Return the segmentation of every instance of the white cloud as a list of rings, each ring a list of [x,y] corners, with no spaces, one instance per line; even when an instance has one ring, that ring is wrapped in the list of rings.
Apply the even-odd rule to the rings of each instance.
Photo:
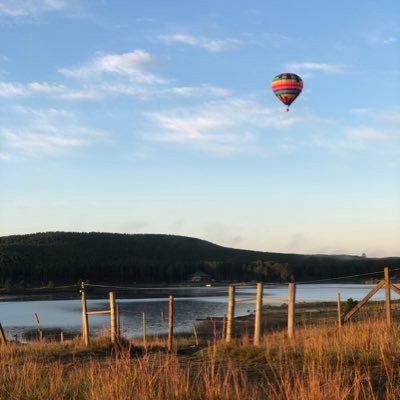
[[[8,98],[17,97],[23,97],[35,95],[42,95],[64,99],[79,100],[97,100],[105,97],[107,93],[102,93],[102,90],[91,87],[84,86],[79,88],[68,87],[64,85],[45,82],[32,82],[25,84],[6,82],[0,82],[0,97]]]
[[[199,97],[206,96],[225,97],[231,95],[231,90],[227,88],[205,84],[194,86],[179,86],[174,82],[160,77],[151,72],[157,65],[157,60],[150,54],[142,50],[133,50],[135,51],[119,54],[97,54],[89,61],[74,68],[62,68],[58,71],[66,77],[75,79],[68,84],[53,82],[37,82],[20,83],[0,81],[0,97],[46,96],[52,98],[68,100],[102,100],[109,97],[122,96],[131,96],[144,100],[172,95],[190,97]]]
[[[53,108],[44,110],[21,107],[16,107],[16,122],[11,126],[0,128],[0,136],[2,139],[2,143],[8,154],[14,153],[31,156],[50,155],[55,155],[70,149],[91,145],[96,141],[105,137],[105,133],[87,127],[79,124],[76,117],[72,112],[61,109],[57,109]]]
[[[99,53],[89,62],[81,66],[74,68],[63,68],[58,71],[66,77],[82,80],[92,80],[107,75],[125,78],[138,83],[145,84],[161,84],[167,82],[163,79],[149,72],[155,67],[157,63],[155,58],[151,55],[143,50],[138,49],[131,52],[119,54],[105,54]]]
[[[391,137],[392,136],[387,133],[376,129],[370,128],[357,128],[359,129],[354,129],[349,132],[349,137],[352,139],[358,140],[373,141],[386,141],[390,139]]]
[[[274,110],[264,107],[252,100],[230,98],[222,101],[209,102],[199,106],[156,112],[149,115],[153,124],[152,133],[148,132],[142,135],[144,139],[158,142],[188,145],[209,152],[219,154],[228,154],[259,151],[255,147],[256,137],[254,132],[261,128],[283,128],[301,121],[301,119],[284,113],[278,113]]]
[[[21,96],[25,96],[29,93],[27,89],[24,85],[11,83],[7,82],[0,82],[0,97],[10,97]]]
[[[393,36],[389,36],[389,37],[383,39],[383,44],[388,45],[396,43],[398,40],[398,38]]]
[[[64,85],[51,84],[46,82],[31,82],[26,85],[27,90],[34,93],[35,92],[39,93],[52,94],[56,94],[63,93],[68,90],[67,89]]]
[[[0,15],[3,15],[13,17],[23,17],[30,16],[38,14],[45,12],[50,12],[61,11],[69,8],[71,1],[67,2],[66,0],[4,0],[0,2]]]
[[[227,88],[214,86],[204,85],[199,86],[189,86],[173,87],[165,90],[165,92],[179,95],[184,96],[192,96],[213,95],[219,97],[224,97],[228,96],[232,94],[231,90]]]
[[[354,108],[350,109],[350,112],[356,114],[365,114],[369,112],[370,110],[367,108]]]
[[[384,121],[388,123],[400,124],[400,107],[396,107],[398,108],[395,108],[383,111],[379,114],[379,118]]]
[[[336,73],[342,73],[346,71],[348,67],[344,65],[340,64],[317,63],[313,62],[303,62],[299,63],[293,62],[295,63],[290,63],[286,65],[287,69],[293,71],[298,71],[299,73],[303,72],[315,72]]]
[[[316,134],[312,136],[312,144],[317,147],[330,150],[336,152],[342,153],[343,152],[353,151],[357,150],[357,151],[361,150],[365,147],[360,141],[348,140],[349,139],[342,136],[333,136],[320,134]]]
[[[3,161],[8,161],[12,159],[10,155],[5,153],[0,153],[0,160]]]
[[[222,87],[209,85],[189,86],[165,86],[161,88],[157,85],[142,85],[131,82],[124,82],[116,81],[111,79],[98,82],[78,82],[78,87],[72,87],[60,84],[45,82],[32,82],[24,84],[0,81],[0,97],[8,98],[17,97],[24,97],[38,95],[67,100],[101,100],[113,96],[132,96],[144,100],[165,96],[201,97],[206,96],[225,97],[233,94],[230,89]]]
[[[69,88],[65,91],[63,93],[59,93],[58,97],[62,99],[71,100],[100,100],[106,97],[106,94],[99,89],[95,87],[84,87],[77,89],[73,88]]]
[[[156,38],[161,41],[168,44],[180,43],[188,45],[200,47],[205,49],[211,52],[221,52],[236,49],[241,46],[241,41],[237,39],[228,38],[224,39],[211,39],[206,37],[196,36],[184,34],[173,34],[171,35],[160,35]]]
[[[69,137],[62,133],[53,134],[47,133],[43,133],[39,131],[18,131],[14,132],[7,129],[2,129],[1,133],[4,139],[8,142],[8,146],[22,151],[25,153],[36,154],[54,154],[60,152],[60,151],[70,147],[80,147],[88,144],[88,140],[76,137]]]
[[[376,46],[388,46],[393,45],[397,43],[399,39],[399,35],[400,31],[399,31],[398,27],[394,27],[386,26],[387,27],[370,32],[366,35],[367,40],[371,45]]]

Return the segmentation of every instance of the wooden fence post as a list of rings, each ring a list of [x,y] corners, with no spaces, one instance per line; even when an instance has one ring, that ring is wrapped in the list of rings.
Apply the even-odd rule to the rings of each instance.
[[[174,298],[173,296],[169,296],[169,310],[168,329],[168,351],[171,352],[172,352],[173,348],[173,320],[174,302]]]
[[[195,340],[196,346],[199,346],[199,344],[197,332],[195,324],[193,324],[193,332]]]
[[[391,302],[390,283],[389,270],[386,266],[384,269],[385,290],[385,303],[386,317],[387,325],[390,327],[392,325],[391,308]]]
[[[110,312],[110,331],[111,343],[114,344],[116,343],[117,329],[116,312],[116,308],[115,293],[113,292],[109,292]]]
[[[263,284],[261,283],[257,283],[257,289],[256,306],[255,315],[254,336],[254,344],[255,346],[259,346],[260,342],[261,328],[261,313],[262,309],[263,291]]]
[[[234,317],[235,305],[235,286],[231,285],[228,290],[228,307],[227,318],[226,337],[226,341],[228,344],[231,340],[232,336],[232,326]]]
[[[352,308],[343,315],[342,319],[342,323],[346,322],[353,316],[366,304],[368,300],[382,288],[385,286],[385,280],[381,280],[377,285],[373,287],[367,295],[362,299]]]
[[[60,342],[63,343],[64,343],[64,333],[61,329],[60,334]]]
[[[225,313],[222,320],[221,337],[222,340],[226,339],[225,338],[226,332],[226,323],[227,317]]]
[[[117,302],[116,306],[117,318],[117,336],[119,340],[121,336],[121,329],[120,312],[120,306]]]
[[[7,340],[3,329],[1,323],[0,324],[0,344],[6,346],[8,345],[8,341]]]
[[[289,283],[288,310],[288,335],[289,339],[294,337],[294,324],[295,304],[295,297],[296,287],[295,283]]]
[[[37,325],[37,327],[39,338],[39,342],[42,343],[43,341],[43,333],[40,327],[40,322],[38,314],[35,311],[34,316],[34,318]]]
[[[88,346],[89,344],[89,326],[88,321],[87,306],[85,292],[85,287],[83,281],[81,286],[82,304],[82,334],[84,341],[85,345]]]
[[[146,316],[145,312],[142,312],[142,319],[143,337],[143,346],[146,351],[147,349],[147,333],[146,320]]]
[[[341,297],[340,293],[337,293],[337,304],[338,322],[338,326],[340,330],[342,325],[341,308]]]

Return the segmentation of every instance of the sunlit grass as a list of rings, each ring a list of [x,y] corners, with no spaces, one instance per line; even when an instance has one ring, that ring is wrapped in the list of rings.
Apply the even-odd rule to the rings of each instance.
[[[227,345],[219,339],[211,340],[196,352],[188,353],[181,352],[169,354],[165,349],[165,338],[157,338],[148,342],[148,350],[144,351],[141,340],[127,341],[117,348],[112,348],[108,338],[94,338],[89,348],[84,347],[80,340],[57,343],[14,345],[0,349],[0,399],[199,399],[203,400],[212,399],[301,399],[400,399],[400,330],[397,325],[388,329],[383,320],[375,319],[347,324],[340,331],[330,323],[297,328],[295,339],[289,340],[284,331],[270,333],[264,336],[260,347],[253,347],[250,336],[244,335]],[[192,338],[182,338],[177,343],[178,348],[193,346]]]

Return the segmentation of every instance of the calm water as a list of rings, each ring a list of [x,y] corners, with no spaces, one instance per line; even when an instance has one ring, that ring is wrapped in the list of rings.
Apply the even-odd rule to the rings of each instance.
[[[227,312],[227,287],[216,287],[178,288],[140,288],[124,293],[124,298],[118,298],[120,293],[116,290],[117,301],[120,305],[121,322],[124,332],[129,336],[140,336],[142,331],[142,313],[146,312],[147,328],[148,334],[163,334],[167,332],[168,301],[168,295],[175,295],[174,332],[190,332],[196,320],[211,317],[222,317]],[[39,315],[41,327],[48,327],[61,328],[66,331],[81,331],[81,303],[79,295],[75,299],[57,299],[46,297],[0,297],[0,322],[9,338],[16,333],[20,334],[37,326],[34,320],[34,312]],[[361,299],[374,285],[342,284],[298,284],[296,295],[296,302],[327,301],[335,301],[337,293],[341,292],[341,297],[344,301],[349,298]],[[95,315],[89,317],[90,334],[109,328],[109,315]],[[264,286],[264,296],[280,298],[287,298],[287,286]],[[106,294],[104,299],[90,299],[90,292],[88,296],[88,310],[106,310],[109,306]],[[235,316],[241,316],[254,312],[254,302],[236,303]],[[236,287],[236,300],[254,297],[256,292],[255,287]],[[379,300],[384,299],[384,291],[380,290],[372,299]],[[165,317],[162,321],[162,311]],[[398,297],[393,293],[393,298]]]

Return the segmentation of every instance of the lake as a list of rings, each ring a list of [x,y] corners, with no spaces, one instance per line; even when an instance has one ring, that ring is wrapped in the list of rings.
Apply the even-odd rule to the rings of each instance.
[[[142,313],[146,312],[147,328],[148,334],[167,334],[168,306],[168,296],[172,294],[175,298],[174,329],[176,333],[190,332],[194,323],[198,320],[210,317],[222,317],[227,311],[227,286],[217,286],[207,287],[194,287],[137,288],[127,291],[119,291],[114,289],[120,309],[121,324],[125,334],[130,337],[140,336],[142,332]],[[15,334],[21,335],[25,331],[37,327],[34,318],[35,313],[39,314],[41,328],[61,328],[65,331],[77,332],[81,330],[81,296],[77,294],[76,298],[59,299],[49,296],[0,296],[0,321],[9,339]],[[341,300],[346,301],[349,297],[360,300],[375,285],[355,284],[297,284],[296,302],[336,301],[337,292],[341,292]],[[93,315],[89,317],[90,334],[97,333],[109,327],[109,315]],[[282,298],[287,298],[287,285],[264,285],[264,296]],[[88,311],[109,309],[108,297],[106,293],[103,299],[91,299],[88,292],[87,297]],[[236,291],[236,300],[255,297],[256,290],[255,286],[237,286]],[[255,303],[250,302],[236,304],[235,311],[235,316],[242,316],[254,312]],[[384,291],[382,288],[372,299],[379,300],[384,299]],[[393,299],[398,297],[392,293]],[[280,305],[275,302],[271,305]]]

